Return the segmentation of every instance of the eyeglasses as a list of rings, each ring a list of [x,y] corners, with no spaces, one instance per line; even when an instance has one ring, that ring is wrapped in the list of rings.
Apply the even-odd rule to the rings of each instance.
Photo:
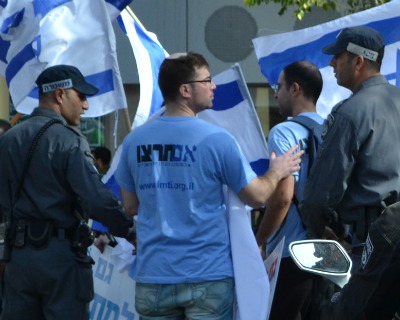
[[[271,87],[272,89],[275,93],[281,88],[281,84],[277,83],[279,84],[272,85]]]
[[[208,78],[207,78],[203,80],[195,80],[184,82],[188,84],[193,83],[210,83],[212,82],[212,78],[210,77]]]

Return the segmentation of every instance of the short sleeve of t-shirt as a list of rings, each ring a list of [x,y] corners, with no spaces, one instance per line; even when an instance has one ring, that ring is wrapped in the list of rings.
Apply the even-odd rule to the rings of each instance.
[[[129,134],[122,144],[122,149],[120,152],[120,156],[117,167],[115,173],[115,178],[120,187],[130,192],[135,192],[135,182],[129,164],[130,156],[128,155],[132,154],[130,151],[129,139],[131,138]],[[114,157],[114,161],[116,160]]]
[[[295,123],[284,122],[284,123],[279,124],[272,128],[269,134],[268,143],[268,150],[271,152],[275,152],[276,156],[281,156],[287,152],[290,148],[298,143],[293,132],[293,128],[291,128],[294,123],[294,126],[300,126]],[[298,171],[292,174],[293,176],[298,177]]]

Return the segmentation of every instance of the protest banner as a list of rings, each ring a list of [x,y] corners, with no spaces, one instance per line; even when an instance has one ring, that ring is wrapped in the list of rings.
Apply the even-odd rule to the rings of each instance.
[[[118,265],[119,261],[115,254],[113,255],[113,248],[106,246],[102,254],[93,244],[89,249],[89,253],[95,262],[93,269],[93,276],[95,291],[95,295],[93,300],[90,305],[90,320],[129,320],[140,319],[135,310],[135,282],[130,274],[131,266],[130,264],[120,267]]]

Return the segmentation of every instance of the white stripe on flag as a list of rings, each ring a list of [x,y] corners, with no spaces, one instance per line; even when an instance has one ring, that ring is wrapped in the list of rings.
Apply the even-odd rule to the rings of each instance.
[[[213,77],[213,80],[217,87],[214,94],[213,108],[202,112],[198,116],[203,119],[225,128],[233,135],[240,146],[246,158],[250,163],[254,171],[259,175],[264,174],[268,166],[268,154],[266,141],[252,100],[250,95],[239,64],[235,64],[229,69]]]
[[[132,129],[144,123],[149,117],[160,109],[163,99],[157,82],[159,67],[164,59],[168,55],[161,45],[158,41],[156,35],[147,31],[136,22],[134,20],[126,10],[122,10],[118,22],[122,30],[129,38],[133,51],[138,69],[140,85],[140,99],[139,104],[134,121],[132,125]],[[122,151],[122,143],[118,148],[113,158],[111,166],[106,175],[102,178],[102,182],[117,196],[121,199],[120,189],[115,180],[114,174],[119,162]]]
[[[140,100],[132,126],[132,129],[144,123],[148,118],[151,115],[161,108],[163,100],[158,84],[158,74],[160,65],[168,54],[160,44],[155,34],[147,31],[136,22],[125,9],[121,13],[123,25],[120,25],[122,29],[128,36],[132,47],[135,58],[139,76],[140,88]]]
[[[321,50],[324,46],[333,42],[340,30],[346,27],[361,25],[367,25],[381,32],[385,40],[386,48],[381,71],[392,84],[399,85],[398,56],[398,49],[400,45],[400,0],[395,0],[388,3],[326,23],[305,29],[253,39],[255,50],[262,72],[271,84],[276,84],[280,71],[289,63],[300,60],[307,60],[317,65],[323,76],[324,84],[320,99],[317,104],[317,109],[320,114],[325,117],[336,103],[349,96],[350,91],[338,86],[331,67],[329,67],[329,62],[332,56],[323,54]]]
[[[1,34],[2,38],[0,57],[11,96],[18,112],[29,115],[38,104],[38,93],[34,81],[39,74],[45,67],[60,64],[74,65],[80,69],[89,82],[93,84],[101,90],[97,95],[88,99],[90,108],[85,114],[86,118],[100,116],[121,108],[128,108],[117,62],[115,39],[114,33],[104,0],[66,0],[38,1],[21,0],[11,2],[0,12]]]
[[[269,281],[251,226],[247,210],[245,206],[239,199],[235,193],[226,188],[225,193],[225,200],[228,210],[229,219],[228,219],[236,288],[237,312],[235,320],[266,320],[268,311],[268,302],[270,295]],[[258,117],[239,64],[235,64],[229,69],[213,77],[213,80],[217,86],[214,95],[213,108],[199,113],[200,118],[225,128],[233,135],[253,169],[258,175],[262,175],[267,169],[268,157],[267,146]]]

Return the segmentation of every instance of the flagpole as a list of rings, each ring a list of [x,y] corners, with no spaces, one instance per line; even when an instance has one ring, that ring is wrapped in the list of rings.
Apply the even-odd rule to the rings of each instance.
[[[1,76],[0,77],[0,98],[1,96],[0,103],[0,119],[3,119],[9,121],[10,111],[9,106],[10,108],[9,97],[9,93],[5,78]]]
[[[128,134],[131,130],[132,126],[130,119],[128,108],[125,108],[124,110],[125,120],[128,131]]]
[[[142,23],[140,21],[132,10],[128,5],[126,8],[125,6],[125,9],[129,14],[138,24],[142,29],[146,30],[146,29]]]
[[[125,9],[128,13],[136,22],[143,30],[147,30],[146,29],[129,6],[126,6]],[[125,109],[125,114],[127,122],[127,126],[129,130],[130,131],[132,127],[133,122],[132,124],[130,121],[128,110],[129,109]]]

